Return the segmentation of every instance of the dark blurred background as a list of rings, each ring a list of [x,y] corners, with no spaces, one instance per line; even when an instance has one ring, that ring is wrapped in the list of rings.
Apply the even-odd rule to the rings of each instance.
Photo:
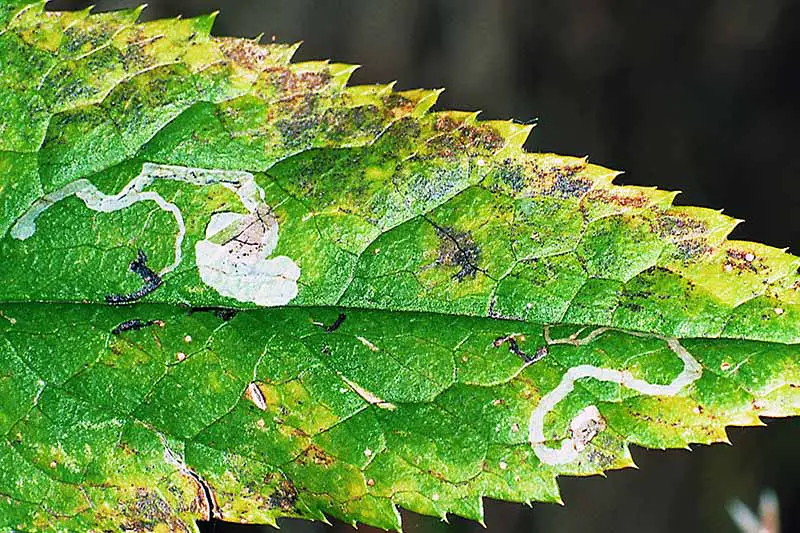
[[[483,109],[483,118],[509,118],[538,123],[527,149],[590,156],[592,161],[627,172],[617,182],[683,190],[678,202],[725,209],[728,214],[748,220],[734,235],[800,251],[799,127],[800,123],[800,2],[796,0],[678,0],[667,2],[592,0],[545,1],[517,0],[150,0],[145,18],[195,15],[221,9],[214,34],[252,37],[264,32],[266,40],[305,41],[296,59],[326,58],[363,65],[353,82],[370,83],[399,80],[398,88],[447,87],[438,108]],[[730,430],[733,446],[696,447],[694,452],[633,450],[641,469],[609,473],[608,478],[562,479],[564,506],[538,505],[532,507],[486,501],[486,522],[489,533],[580,532],[736,532],[723,507],[735,497],[754,505],[762,487],[774,487],[782,504],[783,533],[800,532],[800,420],[771,421],[769,429]],[[404,512],[405,530],[411,533],[484,531],[482,527],[453,517],[450,525]],[[53,0],[49,9],[74,9],[95,3],[100,10],[134,6],[140,2]],[[353,531],[349,526],[282,522],[286,532]],[[258,528],[216,524],[216,533],[231,531],[255,533]]]

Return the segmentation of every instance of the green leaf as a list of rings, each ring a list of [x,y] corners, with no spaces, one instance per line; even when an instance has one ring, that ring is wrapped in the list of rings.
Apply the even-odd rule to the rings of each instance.
[[[296,46],[209,36],[214,16],[136,23],[140,11],[47,13],[42,2],[14,1],[0,6],[0,206],[0,531],[193,530],[196,518],[272,523],[279,517],[334,518],[399,530],[398,506],[431,516],[452,513],[481,521],[483,497],[522,502],[558,500],[557,475],[588,475],[631,465],[630,444],[658,448],[725,441],[727,425],[759,425],[761,416],[788,416],[800,413],[800,259],[773,247],[725,239],[738,221],[709,209],[673,206],[674,193],[612,184],[615,172],[576,158],[522,151],[530,127],[510,122],[478,121],[474,113],[430,111],[440,91],[394,91],[392,86],[347,86],[353,66],[322,62],[289,63]]]

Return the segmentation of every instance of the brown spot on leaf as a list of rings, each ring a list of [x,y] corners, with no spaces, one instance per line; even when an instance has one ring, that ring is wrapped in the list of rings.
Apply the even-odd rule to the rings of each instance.
[[[440,240],[436,264],[446,266],[456,266],[460,269],[452,278],[458,281],[463,281],[466,277],[474,278],[479,269],[477,265],[480,258],[480,250],[474,241],[470,232],[460,232],[433,224],[437,234]]]
[[[485,151],[494,152],[498,150],[504,146],[505,140],[499,133],[489,126],[480,125],[474,126],[465,126],[464,133],[468,145]]]
[[[449,158],[480,154],[488,155],[500,149],[505,143],[505,139],[491,126],[481,124],[473,125],[460,123],[445,114],[436,118],[434,125],[435,130],[444,134],[435,136],[428,141],[428,145],[433,153],[440,157]]]
[[[532,191],[548,196],[564,198],[576,198],[586,195],[592,188],[593,184],[591,180],[579,175],[582,170],[586,168],[586,163],[566,164],[559,166],[545,166],[534,160],[516,161],[511,158],[506,158],[497,168],[496,178],[498,183],[506,186],[513,192]]]
[[[437,116],[434,126],[435,130],[441,132],[447,131],[451,131],[457,129],[461,124],[446,114],[441,115]]]
[[[657,222],[657,230],[662,238],[685,238],[701,236],[708,233],[708,229],[707,224],[701,221],[682,214],[680,215],[664,215],[660,217]]]
[[[188,527],[176,516],[174,511],[166,501],[155,492],[142,488],[137,491],[135,499],[131,502],[120,502],[120,512],[124,518],[120,525],[122,530],[141,531],[153,531],[157,525],[168,525],[170,531],[177,532],[189,532]]]
[[[510,159],[505,159],[499,167],[498,166],[497,175],[499,181],[509,187],[513,192],[520,192],[525,189],[526,181],[525,170],[523,166]]]
[[[414,111],[416,104],[413,100],[407,98],[397,93],[392,92],[384,98],[384,104],[390,109],[391,109],[395,117],[398,117],[407,115]]]
[[[613,455],[608,453],[604,453],[597,448],[592,448],[589,452],[587,456],[590,462],[596,465],[604,470],[612,469],[615,463],[615,459]]]
[[[261,70],[265,59],[270,55],[267,47],[263,46],[256,42],[244,39],[219,37],[214,40],[220,44],[220,48],[224,56],[231,61],[243,66],[251,70]]]
[[[292,482],[287,479],[283,479],[277,488],[269,497],[267,503],[270,508],[278,508],[284,511],[289,512],[294,509],[294,505],[297,499],[297,492]]]
[[[732,249],[728,249],[726,262],[724,263],[723,267],[726,272],[737,271],[748,271],[756,273],[758,270],[755,264],[756,258],[755,254],[748,250]]]
[[[334,462],[334,458],[315,444],[311,444],[303,453],[299,459],[300,463],[307,464],[309,461],[315,464],[323,466],[329,466]]]
[[[286,67],[271,67],[264,70],[264,74],[267,86],[277,87],[280,93],[284,93],[288,96],[293,94],[319,91],[324,86],[328,84],[332,78],[328,70],[304,72],[296,73],[292,68]]]
[[[627,192],[625,189],[615,188],[613,189],[597,189],[590,192],[587,197],[588,199],[602,203],[611,204],[621,207],[635,209],[644,207],[648,201],[646,196],[641,191]]]

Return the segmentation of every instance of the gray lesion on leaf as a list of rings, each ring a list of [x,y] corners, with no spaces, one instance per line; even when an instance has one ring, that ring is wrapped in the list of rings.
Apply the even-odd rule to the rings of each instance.
[[[276,508],[286,512],[294,512],[297,499],[297,490],[291,480],[284,476],[277,487],[267,500],[267,505],[271,508]]]
[[[443,266],[458,267],[459,271],[453,275],[453,279],[460,282],[467,278],[474,278],[481,269],[478,266],[481,253],[480,249],[473,239],[471,232],[460,232],[452,228],[445,227],[428,220],[434,228],[439,239],[438,254],[435,264]]]
[[[167,525],[173,532],[187,533],[191,530],[180,520],[176,518],[174,511],[168,503],[156,491],[142,488],[137,490],[135,500],[127,502],[120,502],[120,510],[124,518],[120,525],[122,530],[129,531],[150,531],[159,525]]]

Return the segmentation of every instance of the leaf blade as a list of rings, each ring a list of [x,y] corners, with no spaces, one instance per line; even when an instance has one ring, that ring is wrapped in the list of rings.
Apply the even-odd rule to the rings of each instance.
[[[0,426],[6,433],[1,459],[20,483],[0,476],[2,528],[44,529],[53,514],[62,528],[193,529],[192,519],[209,516],[271,523],[280,516],[335,517],[399,529],[398,506],[439,517],[451,513],[482,521],[482,497],[558,502],[557,475],[587,475],[631,465],[629,444],[664,448],[725,440],[725,426],[760,424],[759,416],[795,416],[800,409],[797,345],[800,341],[800,259],[773,247],[725,240],[738,221],[713,210],[673,206],[674,193],[612,184],[617,173],[578,158],[522,151],[531,126],[477,119],[476,113],[429,112],[440,91],[394,91],[392,86],[346,86],[354,67],[324,62],[289,63],[296,47],[209,36],[214,16],[135,24],[139,10],[97,15],[85,12],[42,15],[44,3],[18,3],[0,10],[1,84],[0,196],[3,201],[0,284],[3,336]]]

